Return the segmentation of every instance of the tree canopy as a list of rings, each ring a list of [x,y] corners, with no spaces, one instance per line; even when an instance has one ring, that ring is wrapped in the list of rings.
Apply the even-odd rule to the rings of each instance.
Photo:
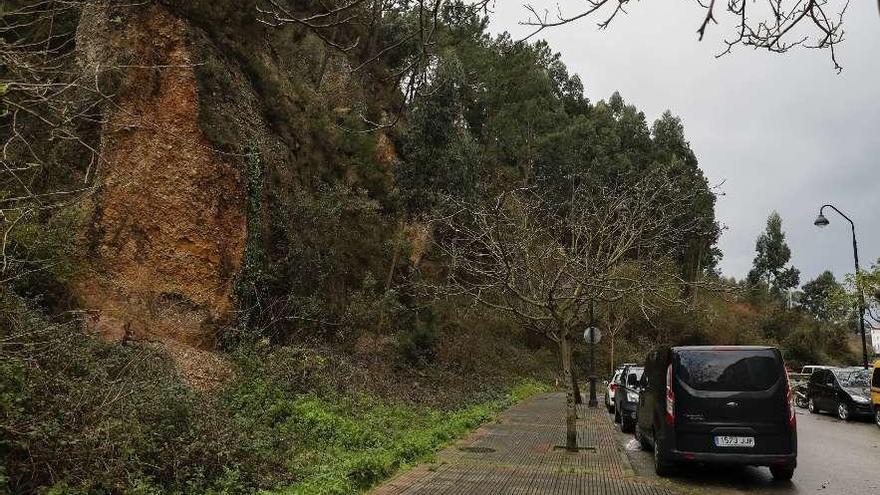
[[[804,284],[802,288],[802,293],[800,304],[806,311],[818,319],[828,321],[840,314],[833,300],[842,289],[842,287],[837,281],[833,273],[827,270],[814,279]]]
[[[758,238],[756,242],[756,255],[753,262],[753,267],[748,276],[748,281],[754,285],[763,285],[769,288],[772,293],[778,296],[799,284],[800,273],[798,269],[792,266],[786,267],[791,258],[791,251],[785,239],[785,234],[782,229],[782,218],[775,210],[768,218],[765,230]]]

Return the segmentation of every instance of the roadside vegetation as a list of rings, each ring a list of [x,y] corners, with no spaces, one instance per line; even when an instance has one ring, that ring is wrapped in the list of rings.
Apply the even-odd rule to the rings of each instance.
[[[215,392],[197,391],[180,379],[168,357],[148,346],[123,346],[107,343],[82,334],[73,325],[50,322],[19,300],[7,297],[2,308],[0,338],[4,350],[0,368],[0,420],[2,426],[3,482],[18,492],[45,491],[52,494],[119,493],[161,494],[252,493],[259,490],[297,494],[343,494],[360,492],[414,463],[430,459],[434,453],[518,401],[547,388],[529,379],[470,392],[467,399],[455,398],[455,405],[421,405],[350,392],[332,381],[343,377],[330,368],[341,365],[324,355],[300,349],[263,347],[241,348],[233,356],[237,377]]]
[[[861,362],[861,342],[857,330],[857,312],[858,292],[854,277],[848,275],[844,282],[838,282],[832,273],[827,271],[801,285],[799,270],[790,264],[791,250],[786,241],[781,217],[775,212],[768,217],[766,229],[757,238],[753,268],[745,279],[719,278],[726,290],[713,292],[699,291],[695,294],[692,310],[687,312],[665,310],[656,318],[649,320],[626,306],[613,305],[604,313],[605,327],[614,330],[615,356],[611,354],[610,344],[604,348],[600,358],[606,370],[613,369],[613,364],[640,360],[646,351],[658,343],[673,345],[699,345],[706,344],[729,345],[774,345],[780,347],[787,364],[794,371],[807,364],[850,366]],[[878,264],[863,272],[860,285],[868,303],[867,322],[878,322],[876,308],[880,300],[877,296]]]

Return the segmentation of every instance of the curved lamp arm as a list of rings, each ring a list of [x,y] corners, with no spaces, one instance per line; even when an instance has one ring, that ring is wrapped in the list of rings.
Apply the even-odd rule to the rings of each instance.
[[[825,208],[830,208],[837,212],[841,216],[847,220],[851,225],[853,231],[855,231],[854,223],[849,217],[836,207],[830,204],[826,204],[819,208],[819,218],[825,218],[823,213]]]

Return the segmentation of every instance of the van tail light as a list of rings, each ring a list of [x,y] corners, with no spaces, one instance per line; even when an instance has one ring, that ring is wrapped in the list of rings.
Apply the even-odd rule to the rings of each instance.
[[[793,392],[790,385],[790,381],[787,371],[786,373],[786,399],[786,403],[788,414],[788,421],[791,428],[794,429],[796,428],[797,424],[795,413]]]
[[[672,377],[672,365],[670,364],[667,369],[666,380],[666,405],[665,418],[668,425],[674,425],[675,421],[674,408],[675,397],[674,397]]]
[[[615,383],[611,383],[613,384],[610,384],[610,388],[611,392],[616,392],[619,386]]]

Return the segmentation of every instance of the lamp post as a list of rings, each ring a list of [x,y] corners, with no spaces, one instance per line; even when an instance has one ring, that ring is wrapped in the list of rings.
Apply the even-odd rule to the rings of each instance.
[[[588,407],[594,408],[598,406],[596,387],[595,364],[595,348],[601,339],[601,333],[599,329],[591,326],[586,329],[584,333],[584,339],[590,347],[590,376],[588,377],[589,385],[589,394]]]
[[[584,339],[590,347],[590,374],[588,379],[589,383],[589,394],[588,407],[594,408],[598,406],[596,391],[595,360],[595,348],[601,338],[601,333],[599,329],[594,326],[593,302],[590,301],[589,309],[590,319],[590,326],[584,331]]]
[[[856,289],[858,293],[858,309],[859,313],[858,318],[858,329],[861,335],[863,351],[863,365],[865,369],[869,369],[868,362],[866,331],[864,322],[865,306],[864,295],[861,289],[860,276],[860,271],[858,257],[858,250],[854,224],[851,219],[837,208],[830,204],[825,204],[819,210],[819,214],[814,222],[815,225],[821,228],[826,226],[830,223],[823,213],[825,208],[830,208],[835,211],[850,223],[852,231],[852,239],[855,271]]]

